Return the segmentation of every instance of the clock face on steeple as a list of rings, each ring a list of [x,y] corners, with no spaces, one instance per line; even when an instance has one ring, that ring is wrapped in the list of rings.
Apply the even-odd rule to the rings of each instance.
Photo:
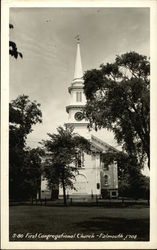
[[[80,121],[84,118],[83,115],[83,113],[81,112],[76,112],[74,116],[75,120]]]

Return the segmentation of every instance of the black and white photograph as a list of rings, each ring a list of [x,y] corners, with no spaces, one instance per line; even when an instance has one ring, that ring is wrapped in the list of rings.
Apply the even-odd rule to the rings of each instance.
[[[98,245],[102,249],[109,244],[116,248],[128,243],[129,248],[142,248],[142,243],[148,248],[154,233],[151,229],[151,201],[156,199],[150,187],[155,182],[151,178],[150,172],[156,167],[151,159],[150,131],[151,75],[151,9],[148,5],[116,6],[109,5],[104,6],[63,5],[45,6],[26,4],[18,6],[14,5],[8,8],[8,37],[9,47],[7,47],[8,69],[8,96],[5,100],[8,120],[5,133],[8,139],[8,149],[6,153],[8,161],[5,165],[7,180],[3,185],[6,191],[5,199],[8,227],[6,238],[12,249],[28,249],[38,243],[39,248],[59,248],[59,244],[73,244],[73,249],[81,246],[87,249],[86,243]]]

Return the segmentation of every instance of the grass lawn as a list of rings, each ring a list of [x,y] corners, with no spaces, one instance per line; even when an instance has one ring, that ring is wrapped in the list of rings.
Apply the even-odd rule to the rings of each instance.
[[[138,241],[149,241],[149,208],[136,207],[124,208],[114,208],[92,207],[59,207],[37,206],[22,206],[10,206],[10,241],[52,241],[57,240],[64,241],[62,240],[71,241],[90,241],[92,240],[110,241],[114,240],[119,241],[123,240],[127,241],[131,240]],[[54,238],[54,235],[61,235],[59,239]]]

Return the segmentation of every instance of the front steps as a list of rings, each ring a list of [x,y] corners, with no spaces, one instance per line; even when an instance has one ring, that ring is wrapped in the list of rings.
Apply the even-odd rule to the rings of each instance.
[[[74,201],[79,201],[77,202],[82,201],[88,201],[97,200],[95,199],[100,198],[100,195],[96,195],[82,194],[70,194],[72,195],[67,195],[67,200],[71,200],[72,199]],[[63,195],[59,195],[59,199],[63,199]]]

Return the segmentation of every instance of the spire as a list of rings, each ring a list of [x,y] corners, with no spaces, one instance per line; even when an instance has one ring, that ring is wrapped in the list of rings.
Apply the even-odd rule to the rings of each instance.
[[[78,34],[75,38],[77,39],[77,50],[76,57],[75,66],[74,77],[74,81],[77,79],[81,79],[83,77],[82,64],[81,60],[80,47],[80,38]]]

